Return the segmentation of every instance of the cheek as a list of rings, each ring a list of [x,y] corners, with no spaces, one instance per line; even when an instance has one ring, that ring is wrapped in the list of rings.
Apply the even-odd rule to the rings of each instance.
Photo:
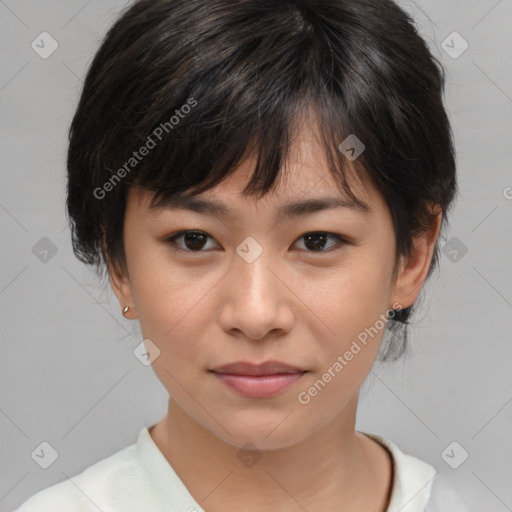
[[[219,277],[192,276],[190,272],[185,273],[161,262],[153,261],[152,265],[137,268],[133,271],[132,290],[143,337],[151,340],[160,348],[162,357],[155,361],[155,366],[164,365],[168,368],[177,368],[182,362],[189,368],[205,364],[206,351],[202,348],[202,340],[206,337],[200,333],[204,333],[213,319],[208,309],[208,300]]]
[[[358,257],[330,275],[318,275],[302,283],[298,294],[315,314],[304,316],[307,320],[308,329],[312,332],[312,337],[317,340],[318,370],[311,380],[313,382],[320,378],[319,387],[326,385],[322,400],[344,401],[361,384],[375,361],[386,328],[389,296],[388,273],[388,261],[368,251],[367,255],[359,253]]]
[[[352,273],[332,279],[331,286],[321,286],[322,293],[314,294],[311,288],[309,298],[315,303],[316,311],[323,322],[315,321],[316,325],[327,325],[329,329],[322,327],[315,333],[318,358],[318,365],[315,372],[309,376],[300,390],[302,394],[297,397],[299,403],[310,411],[314,410],[318,417],[322,416],[326,421],[344,406],[352,398],[367,376],[376,358],[387,324],[387,290],[379,290],[384,280],[375,266],[372,272],[364,271]],[[305,284],[304,291],[308,288]]]
[[[327,273],[317,273],[304,278],[295,280],[295,287],[297,294],[311,310],[322,322],[331,336],[344,340],[350,337],[357,335],[360,330],[374,323],[381,314],[385,314],[389,306],[389,299],[390,291],[388,275],[390,271],[386,260],[359,253],[352,261],[348,261],[334,271]]]

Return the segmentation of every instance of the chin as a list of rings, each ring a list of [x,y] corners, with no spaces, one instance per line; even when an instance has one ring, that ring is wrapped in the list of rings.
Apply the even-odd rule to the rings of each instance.
[[[274,416],[265,421],[260,414],[259,420],[253,421],[249,419],[244,421],[239,419],[232,422],[228,422],[224,421],[222,424],[226,430],[220,427],[216,423],[213,430],[209,429],[211,433],[226,443],[239,449],[246,449],[246,445],[250,443],[260,450],[275,450],[285,448],[297,444],[309,435],[306,431],[299,430],[295,424],[286,420],[283,421],[287,414],[280,413],[278,419]]]

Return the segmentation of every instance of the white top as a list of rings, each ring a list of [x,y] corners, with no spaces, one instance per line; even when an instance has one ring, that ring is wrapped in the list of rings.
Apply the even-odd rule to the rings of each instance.
[[[142,427],[137,442],[93,464],[77,475],[39,491],[22,504],[15,512],[105,512],[204,512],[203,508],[196,502],[151,437],[147,427]],[[380,436],[365,433],[388,448],[392,455],[394,464],[394,477],[391,500],[386,512],[470,512],[458,495],[438,475],[434,467],[415,457],[404,453],[392,442]]]

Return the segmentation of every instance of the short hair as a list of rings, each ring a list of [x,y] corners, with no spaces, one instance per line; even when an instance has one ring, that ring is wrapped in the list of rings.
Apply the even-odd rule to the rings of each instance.
[[[249,156],[255,157],[256,166],[243,194],[260,198],[275,187],[299,120],[315,116],[318,137],[331,173],[342,190],[356,203],[360,202],[348,185],[347,172],[349,168],[370,179],[389,207],[396,237],[396,260],[410,254],[414,238],[428,228],[435,216],[432,206],[438,204],[443,213],[443,227],[457,189],[451,126],[443,106],[444,70],[418,32],[411,17],[391,0],[140,0],[125,9],[107,33],[88,70],[79,102],[69,130],[67,210],[70,219],[73,251],[79,260],[94,267],[99,276],[110,261],[126,272],[123,226],[128,187],[137,187],[155,192],[152,206],[175,195],[195,195],[215,186],[230,174]],[[386,327],[399,335],[387,348],[382,358],[399,358],[407,346],[407,325],[416,303],[395,313]],[[339,148],[341,142],[354,135],[364,144],[364,151],[352,162]],[[439,249],[437,240],[427,278],[438,264]]]

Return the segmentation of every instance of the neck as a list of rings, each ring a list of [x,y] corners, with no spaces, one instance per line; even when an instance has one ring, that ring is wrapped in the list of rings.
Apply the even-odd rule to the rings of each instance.
[[[151,436],[196,501],[208,512],[239,510],[241,499],[249,506],[244,505],[244,509],[253,512],[273,510],[318,510],[321,504],[326,509],[344,511],[358,509],[379,512],[385,512],[388,502],[392,474],[389,455],[383,447],[368,437],[355,431],[355,420],[357,405],[357,396],[338,415],[307,438],[293,445],[277,449],[253,452],[227,443],[215,436],[183,411],[173,399],[169,400],[168,414],[160,422],[150,429]]]

